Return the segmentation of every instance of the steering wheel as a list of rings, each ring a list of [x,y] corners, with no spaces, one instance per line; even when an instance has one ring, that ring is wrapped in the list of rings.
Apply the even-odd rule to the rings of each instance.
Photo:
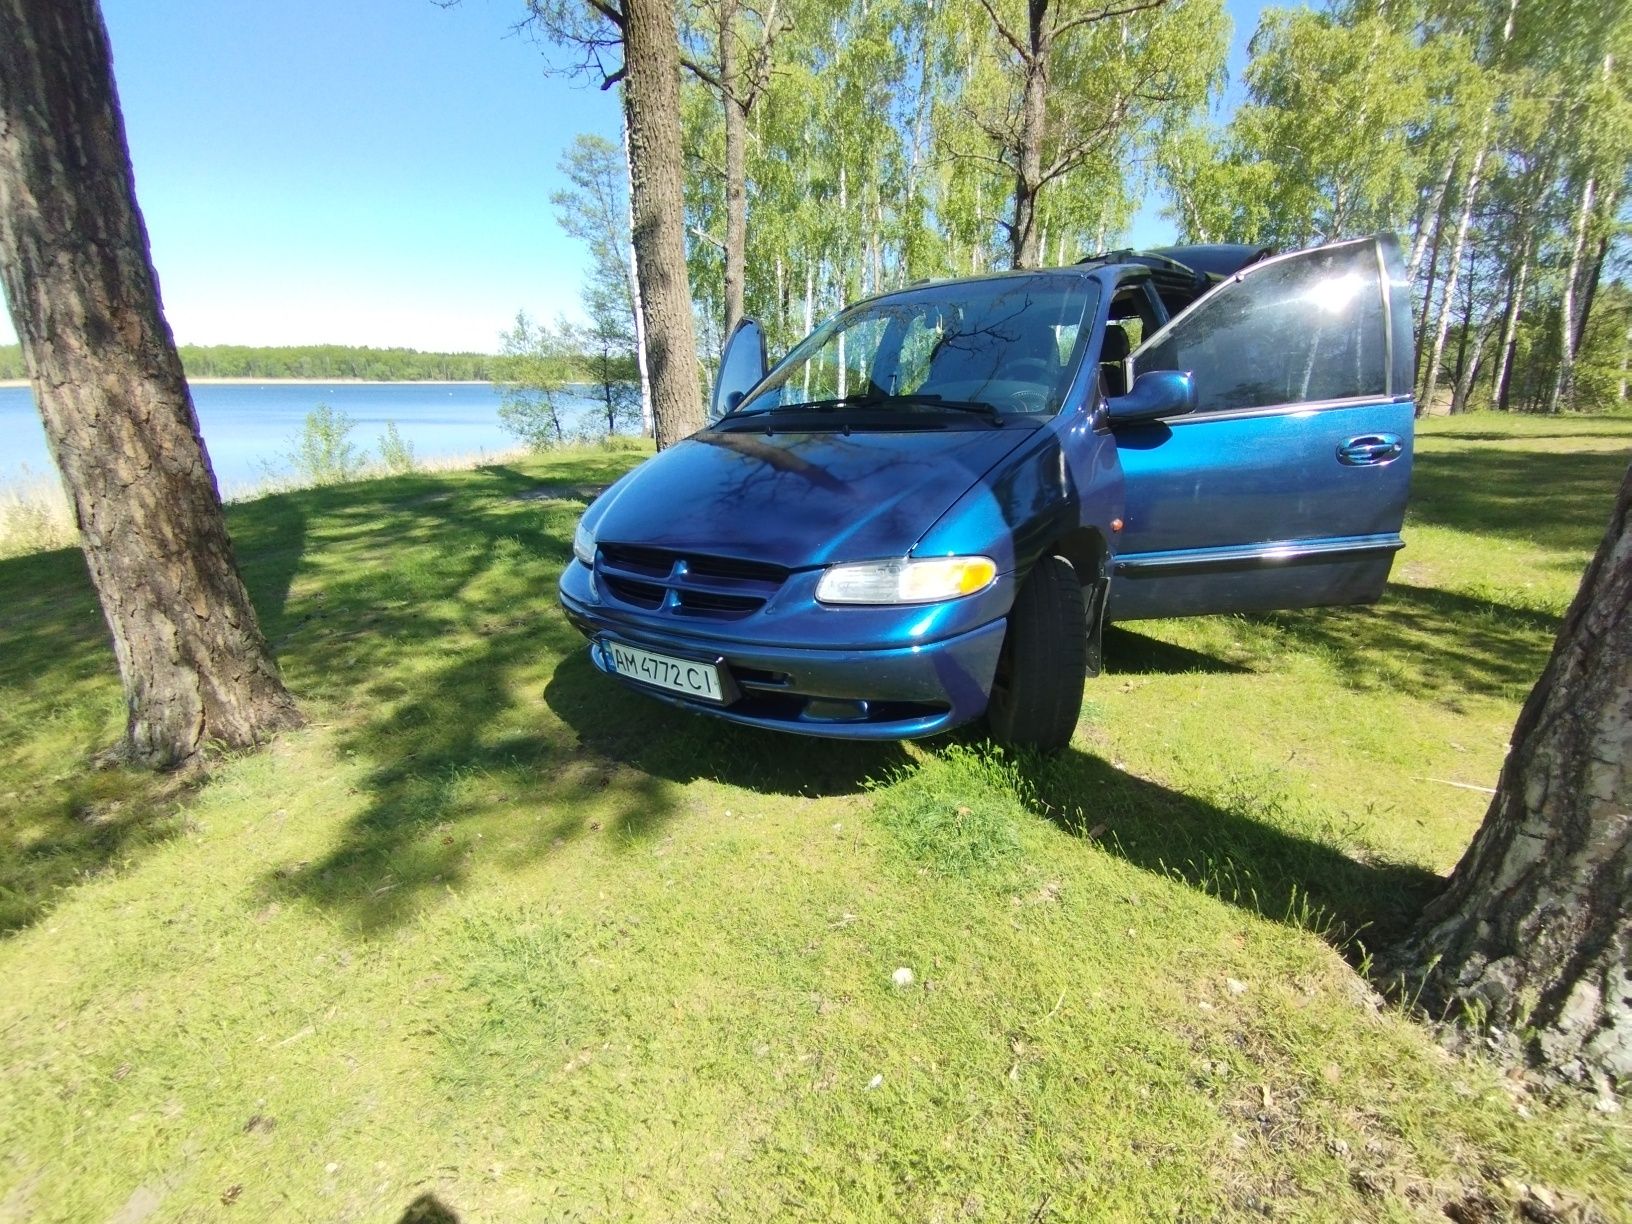
[[[1016,411],[1033,414],[1046,411],[1048,398],[1045,390],[1039,387],[1029,386],[1011,392],[1009,398],[1016,404]]]

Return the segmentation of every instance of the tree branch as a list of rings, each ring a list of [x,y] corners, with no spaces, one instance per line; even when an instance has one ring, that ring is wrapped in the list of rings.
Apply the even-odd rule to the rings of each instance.
[[[721,240],[708,233],[696,225],[689,227],[689,231],[697,238],[710,244],[723,252],[726,244]]]
[[[603,0],[586,0],[589,6],[621,30],[625,23],[625,18],[621,9]]]
[[[1108,8],[1096,12],[1086,13],[1058,25],[1049,34],[1050,42],[1081,26],[1095,24],[1101,21],[1163,6],[1167,0],[1136,0],[1136,2],[1117,8]]]
[[[1000,36],[1011,45],[1020,56],[1024,63],[1030,63],[1032,54],[1028,48],[1006,25],[998,14],[991,0],[980,0],[983,7],[994,23]],[[1155,2],[1163,2],[1163,0],[1155,0]]]

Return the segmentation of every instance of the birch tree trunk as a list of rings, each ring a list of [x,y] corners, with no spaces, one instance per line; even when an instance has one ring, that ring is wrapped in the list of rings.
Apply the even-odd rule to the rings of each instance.
[[[1417,366],[1414,376],[1416,383],[1421,383],[1421,367],[1427,347],[1426,343],[1429,320],[1431,315],[1438,271],[1441,242],[1444,231],[1443,198],[1440,211],[1434,216],[1433,235],[1429,249],[1428,265],[1421,307],[1417,321],[1414,348]],[[1416,415],[1421,416],[1427,411],[1427,404],[1419,396],[1416,406]]]
[[[1469,1018],[1550,1070],[1569,1078],[1632,1079],[1632,473],[1628,470],[1607,533],[1567,614],[1550,660],[1518,719],[1496,793],[1482,826],[1447,885],[1392,957],[1395,971],[1433,1014]]]
[[[1629,326],[1623,339],[1623,346],[1619,371],[1617,394],[1617,402],[1624,402],[1627,398],[1629,383],[1628,374],[1632,367],[1632,326]]]
[[[235,748],[254,744],[301,721],[276,667],[239,574],[187,384],[162,310],[145,227],[140,216],[105,28],[96,0],[0,0],[0,272],[50,446],[72,500],[83,549],[111,636],[128,706],[124,755],[155,767],[186,763],[212,740]]]
[[[642,434],[647,437],[655,437],[655,426],[646,340],[645,313],[641,295],[637,253],[633,239],[634,227],[632,171],[627,115],[622,125],[622,140],[628,188],[629,206],[628,226],[630,235],[626,262],[632,307],[635,353],[640,386]]]
[[[656,441],[660,450],[690,435],[703,425],[696,340],[684,246],[678,44],[673,7],[662,0],[627,0],[624,9],[625,95],[630,147],[632,213],[639,285],[645,310]]]
[[[1415,281],[1423,257],[1427,249],[1430,226],[1437,226],[1444,199],[1454,172],[1456,159],[1454,155],[1447,159],[1444,173],[1430,197],[1420,218],[1413,244],[1407,270],[1407,281]]]
[[[1436,389],[1463,255],[1480,184],[1483,163],[1487,153],[1486,140],[1491,120],[1488,111],[1480,135],[1480,144],[1473,161],[1464,193],[1461,212],[1446,277],[1441,310],[1437,322],[1435,340],[1424,378],[1424,388],[1421,400],[1425,411],[1431,411],[1432,399]]]
[[[1587,228],[1590,221],[1595,191],[1595,179],[1589,175],[1585,182],[1572,244],[1571,254],[1561,291],[1558,363],[1547,406],[1548,413],[1557,413],[1566,405],[1573,391],[1577,328],[1576,298]]]
[[[1508,409],[1509,387],[1518,326],[1535,242],[1534,234],[1527,228],[1523,239],[1516,270],[1510,278],[1507,303],[1503,318],[1497,367],[1492,386],[1493,403],[1501,412]]]
[[[724,253],[724,337],[728,339],[743,313],[746,242],[746,154],[747,116],[736,96],[739,86],[735,31],[737,0],[720,0],[718,7],[719,38],[720,94],[724,115],[726,225]]]
[[[1601,238],[1581,296],[1580,306],[1577,315],[1574,337],[1575,350],[1578,354],[1584,341],[1599,286],[1604,265],[1612,243],[1611,237],[1607,234]],[[1614,217],[1618,212],[1618,201],[1609,198],[1602,203],[1602,211],[1605,216]]]
[[[1490,334],[1488,325],[1476,328],[1471,351],[1464,352],[1462,365],[1453,392],[1451,414],[1457,414],[1467,411],[1467,403],[1479,370],[1484,349]]]

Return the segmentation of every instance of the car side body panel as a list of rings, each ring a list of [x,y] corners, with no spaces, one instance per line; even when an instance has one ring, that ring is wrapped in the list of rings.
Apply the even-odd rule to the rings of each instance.
[[[1110,605],[1112,620],[1371,602],[1379,595],[1401,541],[1401,517],[1410,482],[1413,406],[1409,401],[1300,408],[1228,419],[1199,417],[1131,426],[1117,431],[1117,452],[1126,480],[1126,526],[1119,538]],[[1398,438],[1401,449],[1383,465],[1352,465],[1339,455],[1348,440],[1373,434]]]
[[[568,619],[590,639],[589,663],[642,693],[687,709],[750,725],[856,740],[932,735],[981,716],[998,675],[1008,615],[1028,574],[1043,555],[1065,556],[1085,586],[1109,578],[1109,620],[1369,602],[1380,593],[1398,548],[1412,460],[1409,303],[1396,245],[1387,237],[1333,246],[1334,255],[1273,257],[1245,248],[1203,252],[1218,266],[1189,270],[1169,254],[1103,257],[1090,267],[1025,274],[1074,278],[1097,295],[1078,325],[1055,336],[1076,365],[1053,416],[957,414],[848,425],[843,403],[809,405],[832,415],[724,419],[643,464],[596,500],[581,520],[589,540],[560,578],[560,601]],[[1290,332],[1308,353],[1282,361],[1274,332],[1246,336],[1253,354],[1229,388],[1300,384],[1296,402],[1260,402],[1238,409],[1196,396],[1197,375],[1181,363],[1159,364],[1160,347],[1192,327],[1232,354],[1251,287],[1279,279],[1309,299],[1310,327]],[[998,572],[985,588],[966,596],[912,605],[834,605],[815,598],[822,575],[833,564],[977,555],[991,558]],[[617,643],[722,668],[728,705],[656,689],[617,673],[611,647]],[[1127,400],[1114,430],[1104,388],[1127,389],[1143,365],[1186,388],[1186,398]],[[765,374],[762,347],[731,363],[733,403],[766,395],[792,358]],[[1363,339],[1332,322],[1355,292],[1369,294]],[[1311,387],[1340,386],[1349,361],[1366,375],[1343,394],[1309,395]],[[903,348],[871,378],[892,388]],[[1136,309],[1143,341],[1131,355],[1129,336]],[[879,303],[913,301],[911,289]],[[1331,259],[1350,269],[1334,281]]]

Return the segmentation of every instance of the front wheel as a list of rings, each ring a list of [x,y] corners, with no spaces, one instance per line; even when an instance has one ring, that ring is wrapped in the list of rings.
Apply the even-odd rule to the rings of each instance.
[[[1049,556],[1041,558],[1024,581],[1012,607],[988,707],[988,726],[994,738],[1003,743],[1051,750],[1065,746],[1071,739],[1081,710],[1089,653],[1089,610],[1086,594],[1072,566],[1062,558]]]

